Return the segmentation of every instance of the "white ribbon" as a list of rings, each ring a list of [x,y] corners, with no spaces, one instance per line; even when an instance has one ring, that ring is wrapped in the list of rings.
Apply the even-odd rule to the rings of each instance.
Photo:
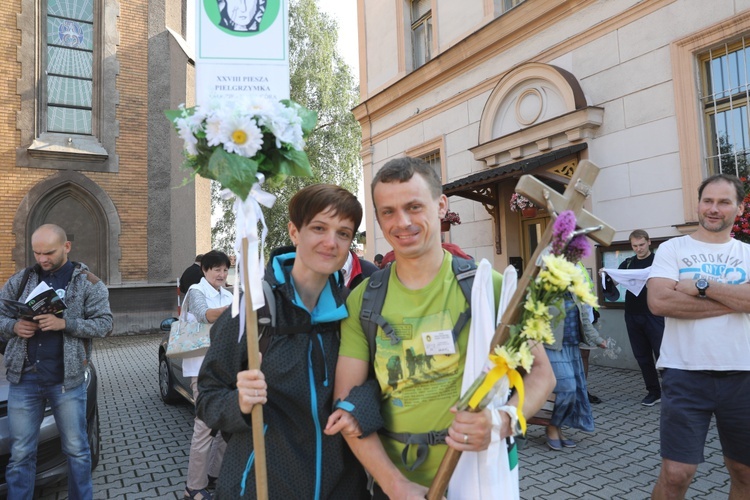
[[[245,201],[236,196],[233,208],[236,216],[236,237],[234,246],[236,255],[237,270],[232,305],[232,317],[240,316],[240,327],[238,341],[244,331],[244,319],[245,302],[248,292],[252,301],[253,311],[263,307],[265,302],[262,286],[262,281],[264,274],[263,257],[265,240],[268,230],[260,205],[271,208],[277,199],[274,195],[262,190],[262,185],[266,179],[262,173],[256,173],[258,182],[253,185]],[[240,298],[240,289],[244,284],[244,276],[247,271],[250,290]],[[246,237],[248,241],[248,252],[245,256],[242,251],[242,242]],[[225,189],[220,193],[225,200],[233,196],[231,192]],[[263,227],[259,238],[258,225],[259,221]]]
[[[518,275],[516,268],[513,266],[508,266],[504,272],[498,311],[496,322],[497,327],[500,323],[505,311],[517,289]]]

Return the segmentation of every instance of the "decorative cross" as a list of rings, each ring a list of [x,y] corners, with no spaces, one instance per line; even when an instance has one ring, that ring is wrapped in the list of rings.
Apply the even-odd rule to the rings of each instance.
[[[587,160],[583,160],[579,164],[563,195],[556,192],[540,181],[530,175],[521,176],[515,190],[539,206],[545,206],[552,214],[570,210],[575,214],[578,228],[596,228],[587,235],[602,245],[609,246],[614,236],[616,230],[582,208],[584,202],[591,194],[593,184],[599,172],[599,167]],[[539,257],[552,240],[553,224],[548,224],[538,244],[529,264],[519,280],[517,288],[510,300],[492,339],[490,353],[492,353],[495,346],[502,345],[509,339],[510,333],[509,327],[517,323],[521,317],[527,288],[539,272]],[[427,495],[427,500],[437,500],[443,497],[451,476],[462,453],[452,448],[448,448]]]
[[[559,194],[531,175],[521,176],[515,190],[538,205],[547,207],[550,212],[559,213],[566,210],[575,212],[577,228],[586,228],[599,227],[586,235],[604,246],[609,246],[615,235],[615,229],[582,208],[583,204],[591,194],[592,186],[599,172],[599,167],[587,160],[583,160],[579,164],[563,195]],[[520,318],[527,288],[539,271],[538,261],[541,254],[551,241],[553,224],[548,224],[537,246],[529,264],[519,280],[518,286],[505,311],[497,328],[491,344],[493,346],[504,344],[508,339],[510,326],[516,324]]]

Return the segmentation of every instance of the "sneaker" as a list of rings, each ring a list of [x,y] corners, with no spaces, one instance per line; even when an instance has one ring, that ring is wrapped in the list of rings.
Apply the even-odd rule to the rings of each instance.
[[[644,406],[650,407],[655,405],[656,403],[660,403],[661,399],[660,395],[658,394],[650,393],[642,400],[641,404]]]
[[[576,448],[577,444],[574,440],[563,438],[561,435],[561,440],[560,440],[563,447],[568,448]]]
[[[216,482],[218,478],[210,475],[208,475],[208,483],[206,487],[207,490],[211,490],[215,489]]]
[[[603,401],[600,398],[596,396],[589,393],[588,392],[588,397],[590,404],[599,404]]]

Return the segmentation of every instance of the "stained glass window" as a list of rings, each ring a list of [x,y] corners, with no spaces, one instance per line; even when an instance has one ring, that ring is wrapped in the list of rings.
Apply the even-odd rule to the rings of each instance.
[[[83,134],[92,135],[92,106],[94,63],[94,0],[47,0],[47,59],[46,63],[47,95],[47,132]]]

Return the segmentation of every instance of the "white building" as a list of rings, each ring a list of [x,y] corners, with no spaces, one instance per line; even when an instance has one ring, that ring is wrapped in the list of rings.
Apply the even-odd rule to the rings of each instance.
[[[390,159],[406,155],[427,158],[442,175],[451,210],[459,213],[462,223],[445,235],[477,259],[486,258],[499,270],[511,263],[526,264],[548,219],[544,211],[529,219],[509,210],[508,202],[519,176],[528,172],[562,190],[581,159],[591,159],[601,170],[587,208],[616,229],[615,246],[598,250],[586,265],[594,274],[604,261],[609,266],[628,255],[627,237],[633,229],[645,229],[656,241],[689,232],[696,223],[697,186],[703,178],[719,171],[744,174],[750,139],[748,120],[750,41],[750,0],[492,0],[457,2],[449,0],[398,0],[389,2],[358,0],[361,104],[353,111],[362,126],[368,257],[390,250],[374,218],[368,184],[379,168]],[[610,365],[636,367],[629,348],[620,306],[609,304],[604,312],[604,336],[614,338],[623,349],[618,359],[601,361]]]

